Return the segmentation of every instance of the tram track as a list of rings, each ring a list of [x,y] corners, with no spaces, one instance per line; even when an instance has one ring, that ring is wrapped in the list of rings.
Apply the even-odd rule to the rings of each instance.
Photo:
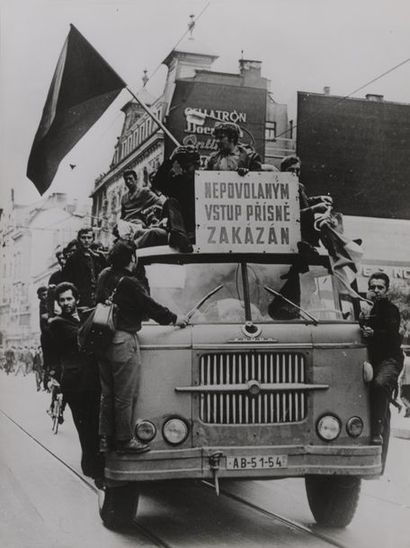
[[[336,540],[322,533],[320,533],[296,521],[271,511],[265,509],[260,506],[249,501],[222,488],[220,488],[220,495],[240,503],[264,515],[272,518],[295,530],[305,533],[330,545],[339,548],[351,548],[351,547]],[[214,489],[214,485],[206,481],[201,482],[208,488]]]
[[[0,408],[0,413],[18,428],[27,436],[61,464],[69,471],[80,481],[88,487],[98,497],[100,494],[100,490],[88,480],[78,472],[69,464],[62,459],[55,453],[52,451],[38,439],[29,432],[20,424]],[[134,521],[132,528],[136,530],[152,543],[161,548],[172,548],[170,544],[160,538],[140,524]]]
[[[349,548],[351,547],[329,536],[304,525],[296,521],[266,509],[238,495],[232,493],[222,488],[219,493],[224,497],[243,505],[264,516],[276,521],[297,532],[308,535],[321,541],[322,543],[339,548]],[[43,450],[55,459],[97,496],[101,496],[101,491],[72,466],[66,462],[14,419],[0,408],[0,413],[12,423],[35,443],[40,446]],[[156,546],[164,548],[173,548],[173,546],[142,525],[135,521],[132,526],[132,530],[139,532],[147,540]],[[197,483],[204,486],[208,489],[214,489],[214,485],[207,481],[202,481]]]

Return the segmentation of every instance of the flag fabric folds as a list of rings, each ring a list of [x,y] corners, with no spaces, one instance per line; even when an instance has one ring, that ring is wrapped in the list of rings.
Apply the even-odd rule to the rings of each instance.
[[[49,188],[61,161],[64,157],[99,118],[126,85],[126,84],[72,24],[70,31],[60,54],[43,111],[42,117],[30,153],[27,169],[27,175],[42,195]]]
[[[363,249],[361,244],[361,240],[351,240],[343,234],[343,228],[342,219],[340,214],[330,215],[330,222],[323,222],[320,227],[321,241],[327,249],[329,254],[329,258],[333,274],[341,283],[340,292],[349,294],[354,297],[358,296],[357,292],[353,289],[352,284],[356,280],[358,271],[358,265],[363,255]]]

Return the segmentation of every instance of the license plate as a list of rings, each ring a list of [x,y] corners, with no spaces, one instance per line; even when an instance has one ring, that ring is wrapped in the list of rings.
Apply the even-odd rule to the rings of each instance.
[[[243,456],[227,457],[226,462],[226,470],[243,470],[262,469],[287,468],[287,455],[274,455],[266,456],[258,455],[256,456]]]

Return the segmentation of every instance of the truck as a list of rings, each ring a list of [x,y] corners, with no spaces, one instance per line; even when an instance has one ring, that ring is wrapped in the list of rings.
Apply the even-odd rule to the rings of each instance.
[[[117,528],[135,519],[141,483],[186,480],[205,480],[214,484],[217,493],[224,479],[268,480],[304,477],[309,505],[316,521],[326,526],[345,527],[352,520],[359,497],[361,480],[378,477],[383,471],[382,448],[370,444],[369,389],[371,370],[358,321],[360,309],[359,299],[342,284],[335,274],[325,248],[305,259],[298,252],[297,242],[300,237],[300,219],[297,178],[290,174],[270,173],[251,173],[241,178],[233,172],[197,172],[196,177],[196,242],[193,253],[180,253],[166,246],[138,249],[138,260],[144,267],[152,297],[176,313],[188,315],[189,323],[185,330],[146,321],[138,334],[141,354],[141,374],[134,415],[135,438],[150,445],[150,451],[142,454],[107,453],[105,470],[106,486],[100,501],[100,515],[107,526]],[[244,187],[248,182],[254,190],[247,195]]]

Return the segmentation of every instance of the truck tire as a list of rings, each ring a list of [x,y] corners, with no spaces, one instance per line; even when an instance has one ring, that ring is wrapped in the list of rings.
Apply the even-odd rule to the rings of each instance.
[[[345,528],[352,520],[356,510],[359,498],[361,483],[361,479],[355,476],[313,476],[305,476],[305,484],[309,505],[316,522],[321,525],[330,527]]]
[[[130,483],[123,486],[115,487],[106,487],[99,495],[99,514],[105,526],[110,529],[115,530],[132,526],[135,519],[138,506],[139,496],[140,492],[137,483]]]

